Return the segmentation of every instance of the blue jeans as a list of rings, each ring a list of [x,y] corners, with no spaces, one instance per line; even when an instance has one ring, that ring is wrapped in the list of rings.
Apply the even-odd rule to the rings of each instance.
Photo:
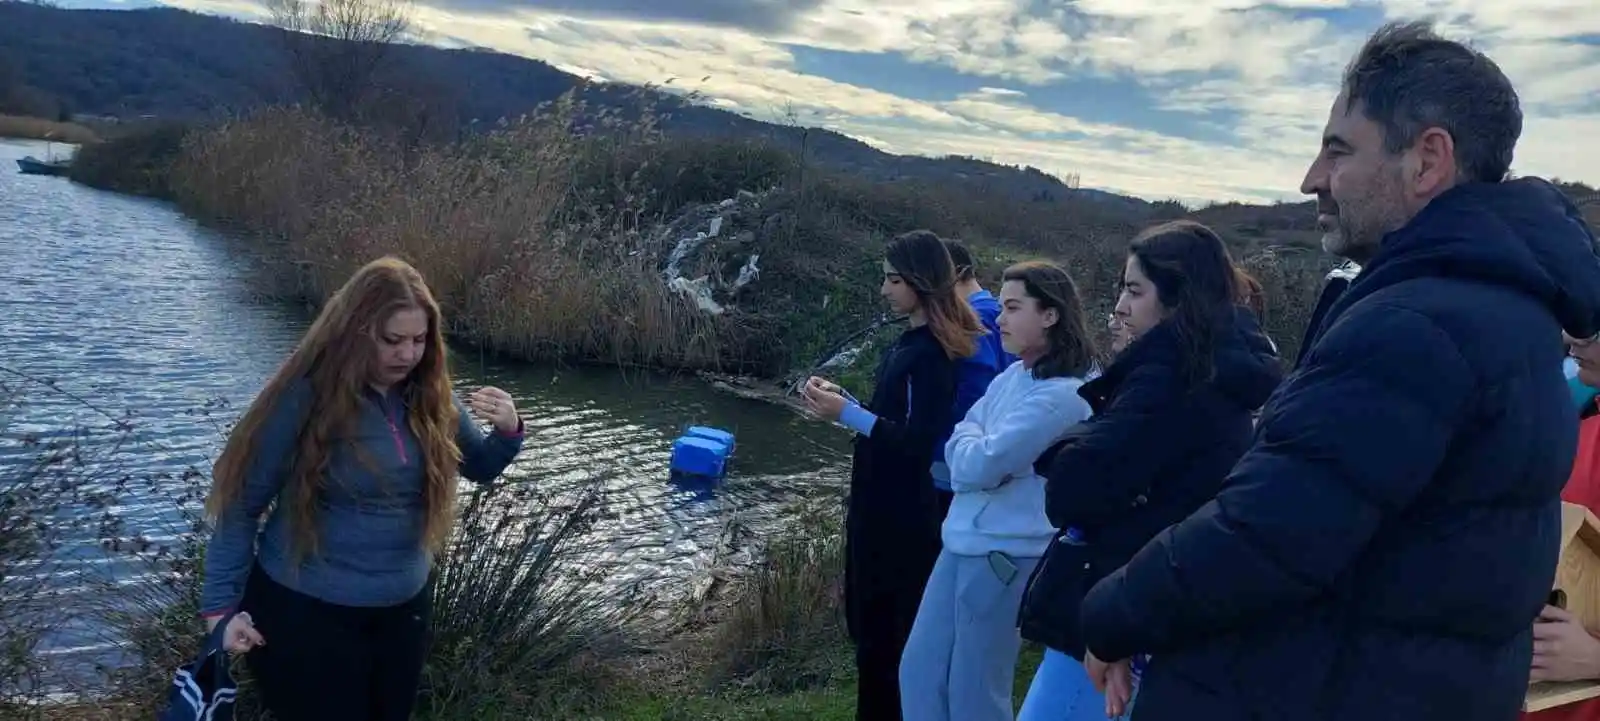
[[[1016,721],[1107,721],[1105,697],[1094,689],[1081,662],[1068,655],[1048,648],[1037,670]],[[1133,705],[1130,701],[1128,712],[1118,719],[1127,719]],[[1137,698],[1138,686],[1136,678],[1134,694]]]

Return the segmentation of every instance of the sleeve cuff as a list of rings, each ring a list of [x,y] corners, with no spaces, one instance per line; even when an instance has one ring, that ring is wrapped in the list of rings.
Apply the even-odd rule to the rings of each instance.
[[[203,612],[199,615],[202,620],[208,620],[225,617],[233,613],[233,609],[229,608],[230,609],[223,609]]]
[[[515,430],[510,432],[501,431],[497,427],[494,431],[497,435],[508,438],[520,439],[524,436],[525,430],[525,425],[523,420],[519,417],[517,426]]]
[[[859,405],[849,404],[841,412],[839,422],[848,428],[864,436],[870,437],[878,417]]]

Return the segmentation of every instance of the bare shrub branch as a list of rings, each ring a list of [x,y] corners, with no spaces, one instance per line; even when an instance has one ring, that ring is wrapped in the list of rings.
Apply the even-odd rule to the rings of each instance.
[[[377,79],[391,59],[393,47],[411,27],[413,7],[408,0],[267,0],[266,4],[273,21],[282,31],[281,38],[295,82],[315,108],[338,120],[353,121],[376,91]]]

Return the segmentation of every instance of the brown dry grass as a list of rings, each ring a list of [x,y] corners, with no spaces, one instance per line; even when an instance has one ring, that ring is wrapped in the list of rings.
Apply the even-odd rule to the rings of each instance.
[[[79,124],[32,117],[0,114],[0,137],[36,140],[45,140],[63,143],[83,145],[99,142],[100,138],[94,131],[87,127]]]
[[[276,109],[190,134],[169,176],[172,195],[187,212],[252,235],[277,266],[266,294],[321,302],[361,263],[390,252],[409,259],[427,276],[446,309],[455,334],[485,347],[531,360],[567,360],[778,375],[811,363],[820,350],[881,312],[874,272],[883,239],[919,227],[963,240],[988,258],[1048,257],[1071,269],[1095,312],[1108,310],[1117,288],[1127,241],[1147,221],[1099,203],[1069,198],[1047,203],[1021,201],[995,189],[881,181],[811,167],[785,152],[738,140],[662,140],[648,114],[624,120],[565,100],[483,135],[444,145],[406,145],[369,130],[355,130],[297,110]],[[709,316],[663,285],[658,265],[672,240],[658,234],[657,223],[684,205],[782,185],[740,229],[760,252],[762,276],[734,314]],[[1272,246],[1298,243],[1305,208],[1267,208],[1282,217],[1235,228],[1227,219],[1249,210],[1240,206],[1217,227],[1268,288],[1268,328],[1290,354],[1329,261],[1313,251],[1288,257]],[[720,273],[715,254],[694,273]]]
[[[587,359],[675,367],[710,367],[718,364],[720,333],[715,321],[663,286],[655,266],[659,241],[619,221],[627,208],[613,208],[598,218],[580,212],[573,200],[602,140],[578,137],[568,131],[574,108],[563,104],[458,146],[408,148],[379,136],[359,133],[297,110],[274,110],[194,135],[173,174],[174,191],[186,208],[204,218],[232,223],[273,244],[273,256],[286,263],[274,293],[324,301],[359,266],[377,256],[394,252],[417,266],[450,314],[454,334],[509,353],[532,359]]]

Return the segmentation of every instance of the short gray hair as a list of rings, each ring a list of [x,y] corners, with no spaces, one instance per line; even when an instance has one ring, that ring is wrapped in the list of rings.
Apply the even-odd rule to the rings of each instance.
[[[1462,43],[1442,38],[1428,21],[1386,23],[1370,37],[1344,71],[1343,88],[1349,113],[1359,100],[1365,116],[1382,128],[1386,150],[1393,155],[1409,148],[1428,127],[1444,129],[1453,139],[1460,178],[1468,181],[1499,182],[1508,176],[1523,123],[1519,97],[1506,75],[1492,59]]]

